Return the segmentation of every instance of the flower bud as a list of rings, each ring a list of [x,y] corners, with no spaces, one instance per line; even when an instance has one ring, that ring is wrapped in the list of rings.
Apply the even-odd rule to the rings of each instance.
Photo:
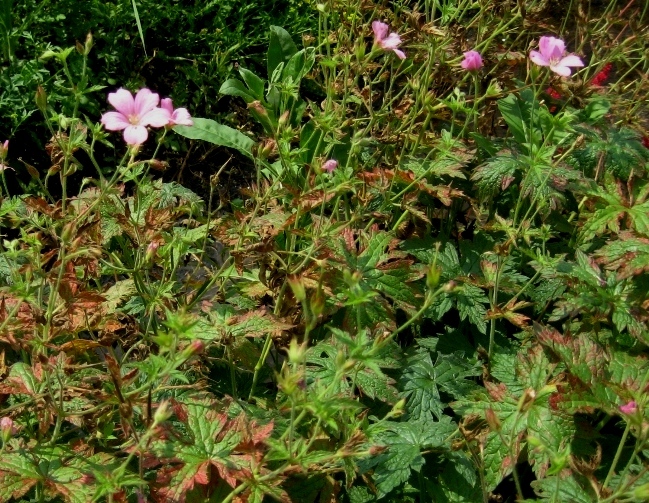
[[[290,362],[296,364],[300,364],[305,360],[307,345],[305,341],[300,345],[294,337],[290,343],[288,351],[288,357]]]
[[[47,94],[42,86],[38,86],[35,96],[35,101],[38,108],[42,113],[46,113],[47,107]]]
[[[282,127],[289,123],[290,112],[287,110],[281,115],[278,121],[278,124]]]
[[[490,408],[485,410],[485,416],[487,423],[492,431],[497,432],[501,430],[502,426],[500,421],[498,417],[492,408]]]
[[[429,289],[433,289],[439,284],[441,273],[441,269],[435,266],[431,266],[427,271],[426,284]]]
[[[157,253],[157,251],[160,245],[159,241],[151,241],[147,247],[145,257],[145,263],[150,263]]]
[[[2,439],[3,443],[6,443],[11,437],[17,433],[17,429],[14,424],[13,420],[9,417],[5,416],[0,419],[0,435]]]
[[[293,276],[288,278],[289,285],[296,299],[300,302],[304,302],[306,299],[306,292],[305,287],[303,281],[299,276]]]
[[[154,423],[159,424],[167,420],[171,417],[172,413],[172,409],[169,402],[165,400],[160,403],[154,415]]]
[[[192,356],[200,354],[205,350],[205,345],[203,341],[199,339],[195,339],[197,340],[192,341],[188,346],[184,348],[180,356],[184,360],[188,359]]]

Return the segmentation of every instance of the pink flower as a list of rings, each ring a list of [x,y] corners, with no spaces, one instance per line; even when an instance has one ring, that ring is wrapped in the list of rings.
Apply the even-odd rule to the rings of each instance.
[[[477,71],[483,66],[483,62],[480,53],[474,50],[472,50],[467,52],[463,53],[464,59],[461,63],[462,68],[468,71]]]
[[[553,37],[544,36],[540,38],[539,45],[540,52],[532,50],[530,53],[530,59],[536,64],[542,66],[549,66],[552,71],[562,76],[566,77],[571,75],[570,67],[582,67],[585,65],[578,56],[571,54],[564,56],[565,52],[565,44],[563,40]]]
[[[621,406],[620,407],[620,411],[624,413],[625,414],[634,414],[637,410],[637,405],[635,401],[631,401],[626,404]]]
[[[5,416],[0,419],[0,435],[3,441],[3,442],[7,442],[11,436],[15,435],[18,431],[18,428],[15,427],[13,420],[9,417]]]
[[[325,162],[322,166],[322,170],[331,173],[337,168],[338,164],[339,163],[335,160],[331,159]]]
[[[144,143],[148,137],[147,126],[162,127],[168,124],[170,120],[170,114],[168,110],[158,108],[159,96],[146,88],[140,89],[134,98],[128,90],[122,88],[108,95],[108,101],[115,108],[117,112],[106,112],[100,120],[106,129],[112,131],[124,130],[123,136],[126,143],[130,145],[138,145]]]
[[[171,98],[165,98],[161,100],[161,108],[168,111],[170,115],[168,126],[179,125],[192,126],[193,122],[189,113],[186,108],[181,108],[173,109],[173,104]]]
[[[372,22],[372,27],[374,34],[374,43],[386,51],[392,50],[402,61],[406,56],[404,52],[398,49],[399,46],[402,42],[398,34],[393,32],[388,35],[389,27],[387,24],[379,21]]]

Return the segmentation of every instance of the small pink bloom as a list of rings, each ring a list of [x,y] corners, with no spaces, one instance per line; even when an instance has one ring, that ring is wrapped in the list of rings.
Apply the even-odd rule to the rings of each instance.
[[[402,61],[406,56],[404,52],[398,49],[402,42],[398,34],[393,32],[388,34],[389,29],[388,25],[379,21],[372,22],[372,27],[374,34],[374,43],[386,51],[392,50]]]
[[[625,414],[634,414],[637,410],[637,405],[635,401],[631,401],[626,404],[621,406],[620,407],[620,411],[624,413]]]
[[[335,160],[331,159],[325,162],[322,166],[322,170],[331,173],[337,168],[338,164],[339,163]]]
[[[170,115],[168,126],[179,125],[192,126],[193,122],[189,113],[186,108],[181,108],[173,109],[173,104],[171,98],[165,98],[161,100],[161,108],[167,110]]]
[[[9,417],[5,416],[0,419],[0,435],[2,438],[3,442],[8,441],[11,436],[15,435],[18,431],[14,424],[13,420]]]
[[[168,110],[158,108],[159,98],[158,94],[153,93],[147,88],[138,90],[135,99],[127,89],[120,89],[108,96],[109,103],[115,108],[115,112],[106,112],[100,120],[106,129],[112,131],[124,130],[123,136],[126,143],[130,145],[138,145],[144,143],[148,137],[147,126],[158,127],[163,127],[169,123],[170,115]]]
[[[477,71],[483,66],[483,62],[480,53],[474,50],[472,50],[467,52],[463,53],[464,59],[461,63],[462,68],[468,71]]]
[[[559,75],[566,77],[571,76],[571,71],[570,67],[582,67],[585,65],[578,56],[571,54],[564,56],[565,52],[565,44],[563,40],[553,37],[540,37],[539,46],[540,51],[531,50],[530,55],[530,59],[536,64],[542,66],[548,66],[551,70]]]

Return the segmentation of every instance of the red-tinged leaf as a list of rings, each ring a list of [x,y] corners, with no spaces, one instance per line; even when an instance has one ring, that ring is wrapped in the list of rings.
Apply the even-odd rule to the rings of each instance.
[[[17,500],[24,495],[42,478],[36,467],[30,459],[20,453],[10,453],[4,452],[0,461],[0,503],[8,502],[12,497]]]
[[[336,195],[336,191],[330,191],[326,192],[322,190],[317,190],[302,195],[297,198],[294,202],[301,210],[305,210],[307,211],[320,206],[328,202]]]
[[[196,485],[210,487],[224,483],[231,488],[236,487],[238,481],[247,471],[241,466],[239,453],[235,452],[243,437],[237,422],[229,421],[225,412],[218,412],[219,403],[206,394],[195,396],[185,402],[183,407],[186,411],[186,426],[189,436],[184,442],[173,442],[162,439],[155,441],[152,445],[152,451],[158,455],[165,466],[159,470],[154,491],[158,502],[183,503],[187,500],[187,493],[194,489]]]

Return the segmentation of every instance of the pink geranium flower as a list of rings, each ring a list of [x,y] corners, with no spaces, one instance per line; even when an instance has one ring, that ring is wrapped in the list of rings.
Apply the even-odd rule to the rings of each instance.
[[[331,173],[337,168],[338,164],[339,163],[335,160],[331,159],[322,164],[322,170]]]
[[[180,108],[174,109],[172,101],[170,98],[165,98],[161,100],[161,108],[168,111],[170,115],[168,126],[179,125],[192,126],[193,122],[189,113],[186,108]]]
[[[637,404],[635,401],[631,401],[626,404],[621,406],[620,407],[620,411],[626,414],[634,414],[637,410]]]
[[[472,50],[467,52],[463,53],[464,59],[461,63],[462,68],[468,71],[477,71],[483,66],[483,62],[480,53],[474,50]]]
[[[379,21],[372,22],[372,27],[374,34],[374,43],[386,51],[392,50],[402,61],[406,56],[404,52],[398,49],[402,42],[398,34],[393,32],[388,35],[389,29],[388,25]]]
[[[144,143],[148,137],[147,126],[158,127],[163,127],[169,123],[170,119],[169,111],[158,107],[159,101],[159,96],[148,89],[144,88],[138,91],[135,97],[126,89],[120,89],[108,95],[108,101],[116,110],[104,114],[100,120],[107,130],[116,131],[124,130],[123,136],[126,143],[130,145],[138,145]]]
[[[571,54],[564,56],[565,52],[565,44],[563,40],[553,37],[544,36],[540,38],[539,45],[540,51],[530,51],[530,59],[536,64],[542,66],[548,66],[553,72],[566,77],[571,75],[571,71],[570,67],[582,67],[585,65],[578,56]]]

